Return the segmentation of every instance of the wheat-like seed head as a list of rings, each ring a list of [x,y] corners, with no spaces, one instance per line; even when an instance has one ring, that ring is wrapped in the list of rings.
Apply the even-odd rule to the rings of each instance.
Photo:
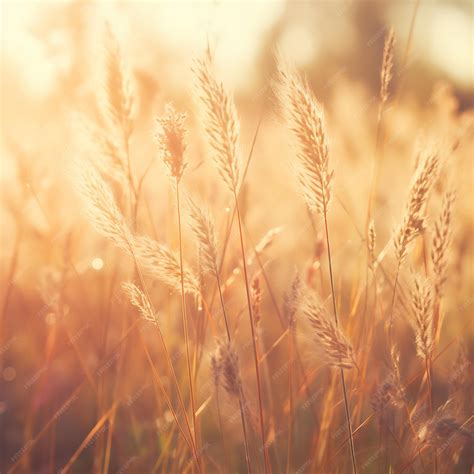
[[[378,386],[371,398],[371,404],[373,409],[378,416],[380,425],[387,423],[387,408],[392,407],[398,408],[404,405],[405,397],[405,391],[401,381],[399,360],[400,362],[400,354],[396,346],[391,347],[391,364],[388,375],[386,377],[383,383]]]
[[[168,169],[171,176],[179,182],[187,165],[184,158],[186,147],[186,142],[185,140],[187,132],[185,126],[186,114],[176,112],[174,108],[171,104],[166,104],[165,113],[162,117],[157,118],[157,122],[159,127],[156,136],[159,144],[161,157]]]
[[[388,90],[390,82],[392,77],[392,73],[394,54],[395,37],[393,28],[391,28],[388,33],[385,39],[381,72],[381,79],[380,100],[383,105],[388,99]]]
[[[372,407],[383,423],[385,418],[384,413],[388,407],[392,406],[395,407],[399,407],[403,405],[404,401],[404,392],[399,383],[396,376],[393,372],[390,372],[382,384],[380,384],[372,397],[371,402]]]
[[[148,298],[145,293],[138,288],[134,283],[130,282],[125,282],[121,285],[124,291],[128,297],[132,305],[136,307],[142,317],[146,320],[158,325],[158,319],[154,312],[151,304]]]
[[[401,386],[400,365],[400,352],[397,347],[396,345],[393,345],[391,349],[392,373],[393,372],[400,386]]]
[[[283,226],[277,226],[267,231],[263,237],[259,240],[255,246],[254,251],[247,259],[247,265],[250,266],[254,263],[255,259],[266,249],[274,242],[276,236],[278,236],[283,230]]]
[[[400,369],[400,353],[396,345],[391,348],[391,363],[388,375],[383,384],[379,386],[378,390],[376,392],[375,401],[382,402],[382,404],[390,404],[394,406],[400,406],[403,402],[405,392],[401,382]],[[380,397],[383,393],[384,396]]]
[[[97,154],[95,164],[102,174],[111,178],[119,184],[126,199],[128,191],[129,172],[128,165],[128,141],[133,130],[132,109],[133,98],[128,79],[128,75],[124,67],[118,43],[109,26],[107,25],[104,42],[104,83],[99,100],[101,106],[99,122],[81,116],[79,123],[84,133],[94,146],[93,152]]]
[[[455,438],[467,440],[472,443],[472,434],[453,416],[443,410],[438,410],[429,421],[422,426],[418,433],[419,440],[427,445],[445,449],[451,444],[452,444]]]
[[[252,311],[252,315],[254,319],[254,323],[255,327],[259,327],[261,320],[261,311],[262,293],[262,289],[260,285],[260,279],[258,274],[252,279],[251,286],[251,291]]]
[[[411,186],[407,205],[403,222],[396,232],[394,242],[397,259],[401,262],[406,255],[409,244],[420,234],[424,232],[426,225],[425,207],[429,193],[438,175],[439,161],[437,153],[429,153],[424,160],[420,163],[416,172]]]
[[[215,380],[217,383],[222,380],[225,390],[232,396],[239,397],[242,384],[239,366],[239,358],[235,349],[231,343],[227,341],[219,341],[216,352],[211,361]]]
[[[458,351],[458,354],[454,363],[450,374],[449,381],[450,393],[454,394],[462,389],[469,380],[469,375],[471,363],[468,357],[467,349],[465,345],[461,344]]]
[[[211,147],[218,171],[231,192],[237,193],[240,185],[241,171],[241,155],[239,145],[240,124],[234,102],[230,94],[226,92],[222,83],[218,82],[211,72],[211,67],[208,60],[197,60],[193,69],[196,78],[198,94],[203,106],[204,117],[203,118],[205,130]]]
[[[127,186],[128,182],[127,173],[126,155],[117,138],[116,134],[110,132],[104,124],[91,119],[84,115],[79,113],[74,117],[78,125],[78,129],[82,139],[86,144],[91,146],[91,155],[94,154],[94,164],[103,176],[109,177],[120,186],[125,194],[127,191]]]
[[[205,272],[209,272],[218,278],[218,264],[217,241],[215,233],[215,225],[213,220],[209,211],[202,206],[197,204],[189,195],[187,199],[187,204],[189,215],[189,224],[199,244],[200,260],[202,268]]]
[[[413,287],[411,293],[411,298],[413,314],[411,321],[416,337],[417,354],[423,359],[430,355],[433,344],[432,332],[433,318],[433,302],[432,287],[431,282],[427,279],[423,279],[421,276],[414,274]]]
[[[284,297],[283,308],[283,313],[285,316],[288,323],[290,329],[293,330],[295,329],[296,317],[301,290],[302,283],[299,274],[296,274],[293,280],[291,287],[289,291],[285,293]]]
[[[327,213],[330,197],[330,186],[333,175],[333,171],[329,169],[329,161],[323,109],[314,96],[306,80],[304,80],[295,72],[293,68],[284,63],[283,59],[277,59],[277,75],[276,94],[282,106],[284,115],[296,141],[299,173],[299,180],[303,195],[309,207],[314,212]]]
[[[211,355],[211,372],[213,379],[214,386],[215,386],[217,391],[217,389],[219,385],[221,373],[220,369],[221,369],[217,360],[216,354]]]
[[[147,236],[142,236],[133,238],[133,247],[135,256],[141,267],[146,272],[169,286],[174,290],[181,291],[181,274],[179,258],[177,254],[171,251],[164,245]],[[183,273],[184,279],[184,288],[186,293],[190,293],[196,297],[200,296],[199,280],[189,269],[187,264]]]
[[[99,152],[95,164],[102,174],[110,177],[122,187],[124,193],[128,193],[127,184],[129,179],[128,158],[128,142],[133,129],[132,108],[133,99],[127,71],[124,66],[118,43],[109,25],[106,26],[104,44],[104,78],[99,101],[101,108],[98,123],[81,117],[81,125],[88,138],[95,146],[94,152]]]
[[[107,27],[105,41],[105,72],[104,97],[106,117],[110,122],[112,126],[116,127],[122,133],[124,142],[128,140],[133,130],[132,111],[133,100],[128,75],[124,67],[120,49],[117,40],[109,26]]]
[[[442,295],[443,286],[446,280],[446,275],[448,256],[447,255],[451,239],[452,227],[452,207],[455,197],[454,191],[450,190],[444,196],[440,215],[434,224],[434,229],[432,242],[431,257],[435,278],[435,290],[438,296]]]
[[[113,195],[110,189],[92,164],[84,163],[77,167],[77,186],[85,201],[87,214],[95,228],[100,234],[114,242],[117,246],[128,252],[146,272],[163,282],[175,290],[181,291],[181,274],[178,256],[165,246],[146,236],[140,237],[132,236],[126,224],[123,216],[117,206]],[[187,268],[184,272],[184,280],[185,292],[192,294],[198,298],[200,294],[199,279]]]
[[[352,346],[346,337],[330,316],[327,311],[314,294],[308,292],[302,300],[300,308],[302,312],[308,319],[313,329],[316,339],[321,345],[327,361],[328,365],[349,369],[356,367],[354,352]]]
[[[370,258],[370,264],[373,265],[375,258],[376,236],[375,224],[373,219],[372,219],[369,224],[367,234],[367,242],[368,250]]]
[[[261,238],[255,247],[255,253],[259,254],[261,253],[267,248],[271,245],[275,238],[277,236],[283,231],[283,227],[282,226],[279,226],[269,229],[266,234]]]
[[[111,189],[93,165],[86,161],[81,163],[77,162],[75,166],[75,184],[84,201],[86,213],[97,232],[114,242],[119,248],[129,250],[130,234],[123,215],[117,205]]]

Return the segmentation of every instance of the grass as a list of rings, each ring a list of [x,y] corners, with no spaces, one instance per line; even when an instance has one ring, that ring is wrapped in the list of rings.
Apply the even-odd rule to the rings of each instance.
[[[473,428],[469,395],[472,342],[472,193],[472,111],[453,107],[456,97],[446,88],[438,89],[429,103],[421,105],[403,94],[410,44],[396,43],[394,30],[380,36],[380,57],[371,74],[381,81],[373,102],[354,82],[334,81],[335,96],[327,94],[283,55],[267,56],[271,65],[264,97],[256,105],[231,92],[209,47],[205,59],[196,59],[187,74],[187,86],[170,103],[166,91],[154,102],[155,128],[149,111],[146,81],[134,86],[141,74],[127,65],[127,57],[108,27],[104,41],[101,78],[93,87],[94,106],[81,113],[81,131],[74,129],[74,155],[49,189],[41,180],[54,170],[33,167],[31,163],[49,162],[44,155],[31,155],[13,141],[7,145],[16,176],[5,187],[5,222],[10,230],[5,241],[0,328],[0,472],[287,472],[467,472],[471,467],[469,448]],[[412,39],[420,2],[416,2],[407,43]],[[49,113],[59,122],[62,114],[54,108]],[[404,51],[399,74],[398,53]],[[357,120],[349,114],[363,109]]]

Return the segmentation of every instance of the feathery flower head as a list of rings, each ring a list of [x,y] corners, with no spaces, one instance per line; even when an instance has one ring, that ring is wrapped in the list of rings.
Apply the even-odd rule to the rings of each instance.
[[[386,36],[385,40],[381,73],[381,83],[380,98],[382,103],[385,103],[388,99],[388,89],[392,76],[392,70],[393,66],[394,54],[395,37],[393,28],[391,28]]]
[[[124,282],[122,285],[123,290],[127,295],[131,304],[138,309],[139,313],[144,319],[153,323],[156,325],[158,324],[158,319],[146,294],[132,282]]]
[[[346,369],[357,367],[355,360],[354,352],[351,344],[340,328],[335,323],[317,297],[312,293],[308,292],[302,300],[300,308],[302,312],[308,319],[314,331],[315,338],[319,343],[322,349],[328,364],[329,365]]]
[[[412,183],[406,208],[404,219],[402,223],[396,232],[394,239],[394,244],[397,258],[400,262],[405,258],[409,245],[416,237],[424,232],[426,228],[426,221],[425,208],[429,193],[438,175],[439,169],[439,158],[437,154],[429,152],[419,164]]]
[[[236,194],[239,190],[242,172],[241,168],[242,164],[239,142],[240,124],[233,98],[224,88],[223,84],[216,79],[212,73],[209,60],[197,60],[193,69],[196,79],[198,95],[202,105],[203,113],[203,121],[209,144],[213,152],[213,156],[219,173],[230,191]]]
[[[330,186],[333,176],[333,172],[329,166],[329,157],[323,108],[316,99],[307,82],[280,58],[278,58],[277,66],[278,70],[277,77],[276,94],[282,105],[285,118],[294,136],[297,148],[298,168],[298,176],[303,195],[311,211],[323,214],[327,212],[330,199]]]
[[[186,146],[186,132],[185,124],[186,114],[177,112],[171,104],[166,104],[165,113],[162,117],[157,118],[157,122],[159,126],[156,136],[159,144],[161,157],[168,168],[171,176],[179,181],[183,174],[186,165],[184,157]]]
[[[415,275],[411,294],[412,298],[413,317],[411,322],[416,336],[416,341],[417,353],[423,360],[430,354],[433,344],[433,336],[432,332],[433,322],[433,312],[432,307],[433,303],[432,284],[428,279],[424,279],[418,275]]]
[[[239,396],[242,384],[239,367],[239,358],[235,349],[231,343],[227,341],[222,341],[218,343],[215,355],[213,356],[211,361],[214,378],[217,381],[222,380],[225,388],[229,395],[235,396]]]
[[[448,190],[443,199],[441,210],[439,217],[434,224],[431,254],[431,258],[435,277],[435,291],[438,296],[442,296],[443,288],[446,278],[446,272],[448,264],[448,252],[451,241],[452,227],[452,209],[455,198],[455,194],[453,190]]]

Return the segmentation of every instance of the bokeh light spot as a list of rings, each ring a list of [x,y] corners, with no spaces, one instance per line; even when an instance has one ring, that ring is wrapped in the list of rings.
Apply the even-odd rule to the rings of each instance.
[[[94,270],[99,271],[104,267],[104,262],[101,258],[97,257],[93,259],[91,263],[91,266]]]
[[[2,373],[3,377],[3,378],[6,382],[10,382],[14,380],[16,377],[16,371],[13,367],[9,366],[4,369]]]

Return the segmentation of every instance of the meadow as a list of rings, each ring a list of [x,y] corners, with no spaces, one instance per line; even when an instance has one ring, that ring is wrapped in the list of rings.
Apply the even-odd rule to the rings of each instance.
[[[226,50],[224,61],[219,37],[200,30],[201,43],[173,55],[170,45],[149,43],[154,23],[131,4],[118,5],[118,15],[102,18],[91,3],[50,4],[27,30],[38,42],[5,34],[2,44],[2,123],[0,377],[0,473],[14,473],[259,473],[470,473],[472,468],[473,239],[473,90],[431,67],[424,71],[414,64],[412,49],[424,11],[417,1],[407,2],[408,14],[398,29],[385,22],[363,27],[364,49],[350,50],[326,63],[315,58],[303,64],[298,52],[277,41],[278,26],[267,38],[255,68],[230,74],[234,56]],[[338,18],[351,16],[358,5],[338,4]],[[13,21],[14,3],[3,21]]]

